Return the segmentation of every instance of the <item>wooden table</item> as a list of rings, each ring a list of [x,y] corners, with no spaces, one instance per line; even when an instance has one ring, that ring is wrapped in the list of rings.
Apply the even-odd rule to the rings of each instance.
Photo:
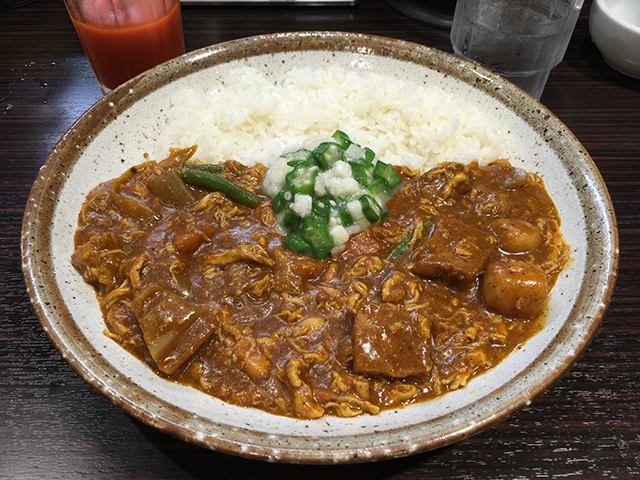
[[[20,8],[0,12],[0,155],[3,171],[0,185],[0,479],[213,478],[370,478],[414,479],[434,477],[464,479],[632,478],[640,475],[640,203],[640,82],[617,73],[605,64],[588,35],[589,1],[585,6],[564,61],[552,73],[541,101],[567,125],[591,154],[610,190],[620,226],[621,260],[617,288],[599,333],[579,361],[551,390],[503,423],[454,445],[410,457],[373,464],[317,467],[269,464],[229,456],[189,445],[136,421],[93,390],[73,372],[49,342],[34,315],[23,284],[19,245],[23,210],[38,169],[60,136],[101,94],[61,0],[38,0]],[[183,6],[186,50],[251,35],[293,30],[339,30],[395,37],[450,51],[448,31],[419,23],[400,14],[381,0],[361,0],[358,7],[206,6]]]

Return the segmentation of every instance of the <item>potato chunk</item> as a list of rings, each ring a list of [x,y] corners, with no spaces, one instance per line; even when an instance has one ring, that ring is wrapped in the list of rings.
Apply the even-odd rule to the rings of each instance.
[[[353,367],[356,372],[376,375],[380,374],[398,378],[429,374],[432,364],[430,353],[430,337],[428,325],[424,325],[427,319],[415,313],[409,313],[393,305],[369,302],[363,302],[355,315],[353,330]]]
[[[491,225],[499,240],[501,248],[505,251],[511,253],[522,253],[531,251],[538,247],[542,242],[542,235],[536,227],[527,221],[520,219],[503,218],[494,220]]]
[[[501,261],[490,264],[484,274],[481,284],[482,295],[487,306],[491,309],[501,314],[519,317],[530,317],[538,313],[545,303],[548,293],[548,287],[545,273],[539,266],[522,261],[506,263]]]

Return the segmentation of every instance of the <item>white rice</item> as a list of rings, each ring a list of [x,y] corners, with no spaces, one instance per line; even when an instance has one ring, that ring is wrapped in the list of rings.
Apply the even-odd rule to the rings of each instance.
[[[259,161],[269,167],[285,149],[301,145],[308,138],[330,135],[337,129],[343,130],[355,142],[373,149],[380,159],[390,164],[403,164],[416,169],[429,168],[442,161],[484,161],[502,157],[507,133],[496,128],[485,114],[451,94],[433,86],[418,85],[372,72],[354,72],[337,65],[324,69],[292,68],[279,83],[252,67],[243,67],[232,70],[206,92],[185,89],[172,98],[167,120],[158,139],[158,156],[165,155],[169,148],[198,145],[197,156],[201,161],[215,163],[232,158],[249,165]]]

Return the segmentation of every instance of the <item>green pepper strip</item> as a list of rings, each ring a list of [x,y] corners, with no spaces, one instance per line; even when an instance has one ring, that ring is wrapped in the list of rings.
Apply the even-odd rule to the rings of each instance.
[[[218,191],[222,193],[232,200],[254,209],[263,199],[258,195],[226,179],[204,171],[189,169],[181,169],[180,175],[183,181],[187,184],[208,189],[214,191]]]

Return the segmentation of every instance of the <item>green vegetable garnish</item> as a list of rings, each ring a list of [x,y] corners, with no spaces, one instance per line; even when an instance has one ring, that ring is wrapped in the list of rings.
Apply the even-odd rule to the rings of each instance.
[[[350,146],[352,142],[347,134],[339,130],[337,130],[332,136],[333,140],[334,138],[338,144],[345,150]]]
[[[275,213],[279,213],[288,206],[289,202],[287,199],[287,197],[291,198],[291,193],[287,190],[283,188],[272,200],[273,205]]]
[[[306,149],[301,149],[281,155],[288,160],[287,164],[291,166],[296,166],[302,164],[312,165],[316,162],[313,157],[313,152]]]
[[[283,243],[286,246],[292,251],[297,254],[301,255],[305,255],[311,253],[311,248],[309,244],[304,240],[296,232],[292,232],[288,234]]]
[[[340,145],[334,143],[326,142],[320,144],[313,152],[316,162],[321,170],[325,171],[330,169],[333,164],[339,160],[343,160],[344,150]]]
[[[294,168],[295,169],[286,175],[286,184],[289,191],[293,194],[302,194],[309,195],[313,194],[318,171],[317,167],[306,167],[303,165],[299,165]]]
[[[401,184],[402,180],[401,179],[392,166],[383,162],[377,162],[373,170],[373,178],[377,180],[382,180],[388,185],[389,189],[393,189]]]
[[[302,218],[297,215],[289,206],[287,206],[285,212],[282,222],[283,226],[291,230],[295,230],[302,222]]]
[[[392,166],[376,159],[372,150],[353,143],[346,133],[338,130],[332,135],[332,140],[321,143],[315,150],[301,149],[283,154],[282,158],[291,169],[284,177],[284,187],[271,199],[279,222],[287,233],[284,244],[295,253],[307,254],[319,259],[329,255],[335,244],[333,234],[343,243],[350,233],[364,228],[369,224],[384,220],[388,213],[384,205],[401,183],[401,179]]]
[[[394,262],[401,258],[408,250],[409,244],[412,239],[414,234],[414,230],[412,230],[396,247],[387,257],[387,261]]]
[[[373,196],[366,194],[359,198],[362,209],[364,215],[370,223],[375,223],[379,221],[384,217],[387,212],[376,200]]]
[[[355,224],[354,220],[352,216],[349,212],[345,203],[340,202],[340,203],[336,202],[336,206],[335,209],[337,212],[343,226],[349,226]]]
[[[334,246],[334,242],[328,230],[327,225],[308,216],[300,227],[299,232],[301,238],[310,246],[311,254],[315,259],[322,259],[328,256]]]
[[[369,171],[371,171],[372,166],[370,167],[361,163],[349,162],[352,172],[353,178],[364,187],[368,187],[370,182],[369,177]]]
[[[392,190],[387,183],[383,180],[377,180],[369,186],[369,190],[374,197],[380,200],[384,203],[391,197],[391,192]]]

